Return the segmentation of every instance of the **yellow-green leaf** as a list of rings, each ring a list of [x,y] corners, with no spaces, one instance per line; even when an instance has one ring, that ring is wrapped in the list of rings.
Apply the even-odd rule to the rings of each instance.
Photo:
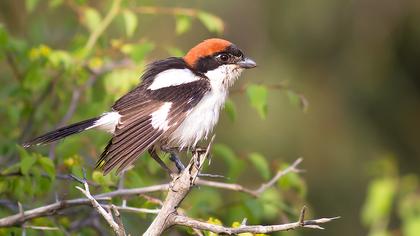
[[[369,184],[368,189],[368,193],[366,201],[362,209],[362,219],[364,224],[369,225],[373,224],[376,222],[384,220],[388,218],[391,212],[391,208],[395,197],[397,185],[396,179],[389,177],[383,178],[374,180]]]
[[[176,16],[176,34],[180,35],[186,32],[190,29],[191,25],[191,17],[183,15],[178,15],[180,16]]]
[[[265,119],[267,114],[267,103],[268,93],[267,88],[263,85],[258,85],[254,84],[248,86],[246,92],[250,101],[251,106],[256,109],[258,113],[262,119]]]
[[[304,113],[305,112],[306,112],[308,108],[309,104],[306,98],[301,94],[295,92],[291,90],[288,90],[287,93],[287,95],[291,104],[297,107],[300,107]]]
[[[219,33],[219,34],[223,32],[224,28],[224,24],[222,20],[218,17],[209,13],[202,11],[200,11],[197,16],[198,18],[203,24],[210,32]]]
[[[55,167],[53,161],[47,157],[42,157],[38,159],[38,161],[44,171],[47,173],[51,180],[54,180],[55,178]]]
[[[28,153],[26,150],[21,147],[18,147],[18,149],[20,156],[21,159],[20,164],[20,168],[21,172],[23,175],[27,175],[28,174],[31,167],[35,164],[36,160],[36,158]]]
[[[35,8],[39,1],[40,0],[27,0],[25,1],[26,9],[29,11],[27,12],[32,12]]]
[[[137,27],[138,21],[137,17],[132,11],[128,10],[124,10],[123,14],[125,25],[125,30],[128,37],[131,37],[135,31]]]
[[[262,177],[266,180],[268,180],[270,177],[270,170],[269,165],[265,157],[259,153],[254,152],[249,154],[249,159],[258,171]]]
[[[232,100],[228,99],[225,104],[224,110],[229,118],[232,122],[235,121],[236,115],[236,110],[235,105]]]
[[[84,18],[84,22],[85,26],[89,29],[90,32],[93,32],[98,27],[102,20],[100,14],[96,9],[89,7],[85,7],[83,13]]]

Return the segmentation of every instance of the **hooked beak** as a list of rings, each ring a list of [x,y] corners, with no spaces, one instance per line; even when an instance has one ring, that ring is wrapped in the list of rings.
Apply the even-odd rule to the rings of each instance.
[[[256,67],[256,64],[252,59],[248,58],[244,58],[244,59],[236,63],[242,68],[247,69],[248,69]]]

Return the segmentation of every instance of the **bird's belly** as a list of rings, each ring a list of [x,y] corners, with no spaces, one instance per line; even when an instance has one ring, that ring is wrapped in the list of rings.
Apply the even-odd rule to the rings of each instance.
[[[171,134],[169,138],[171,145],[181,147],[179,148],[190,147],[194,147],[201,139],[205,139],[212,130],[216,124],[218,120],[220,111],[225,101],[227,94],[227,92],[223,90],[221,91],[215,91],[213,90],[204,96],[202,100],[192,109],[189,112],[185,119],[175,131]]]

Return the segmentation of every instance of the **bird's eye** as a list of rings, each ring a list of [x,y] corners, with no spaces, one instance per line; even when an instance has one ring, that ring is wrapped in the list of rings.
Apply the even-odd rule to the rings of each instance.
[[[221,62],[227,62],[229,59],[229,55],[224,53],[222,55],[221,53],[218,57]]]

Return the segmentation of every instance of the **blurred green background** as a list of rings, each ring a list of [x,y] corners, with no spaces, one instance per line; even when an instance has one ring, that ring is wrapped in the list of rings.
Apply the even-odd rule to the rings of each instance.
[[[227,175],[233,181],[254,187],[269,177],[261,174],[268,167],[272,174],[285,162],[289,163],[299,157],[304,157],[302,178],[285,185],[297,185],[289,191],[281,190],[273,194],[276,204],[256,203],[235,193],[202,188],[207,199],[191,196],[189,212],[203,218],[214,216],[228,225],[245,217],[251,218],[251,223],[265,224],[296,220],[296,214],[303,203],[310,207],[310,217],[341,216],[340,220],[328,224],[325,231],[301,230],[283,235],[420,235],[420,197],[418,179],[420,168],[420,2],[415,0],[395,1],[362,0],[344,1],[329,0],[203,1],[123,1],[119,13],[94,44],[89,45],[90,39],[115,1],[56,0],[48,1],[0,1],[0,88],[1,156],[0,199],[25,202],[30,210],[32,201],[41,206],[45,191],[21,190],[30,186],[31,180],[7,176],[22,167],[23,155],[49,157],[58,173],[80,173],[80,166],[91,170],[109,136],[92,133],[66,139],[54,148],[47,147],[34,149],[27,154],[15,144],[63,124],[95,116],[106,110],[122,94],[135,85],[146,63],[172,55],[180,56],[192,46],[206,38],[221,37],[233,42],[258,63],[258,68],[245,72],[233,89],[227,113],[223,114],[216,130],[217,149],[208,172]],[[149,185],[166,178],[152,162],[142,159],[136,162],[136,174],[129,174],[128,187]],[[65,187],[54,181],[45,184],[50,200],[54,191],[66,192]],[[135,227],[141,219],[147,225],[151,218],[129,215],[126,219]],[[74,113],[69,114],[75,89],[82,87]],[[253,98],[249,86],[260,87],[269,94]],[[114,176],[97,179],[112,188],[117,180]],[[266,164],[258,165],[250,153],[257,152],[264,157]],[[13,210],[0,206],[1,217],[12,214]],[[111,63],[115,67],[110,71],[102,69]],[[223,201],[231,202],[230,209],[223,205]],[[40,171],[48,171],[45,165],[40,164]],[[91,71],[101,74],[92,79]],[[262,100],[252,107],[253,99]],[[134,62],[126,65],[124,57]],[[77,191],[70,196],[81,197]]]

